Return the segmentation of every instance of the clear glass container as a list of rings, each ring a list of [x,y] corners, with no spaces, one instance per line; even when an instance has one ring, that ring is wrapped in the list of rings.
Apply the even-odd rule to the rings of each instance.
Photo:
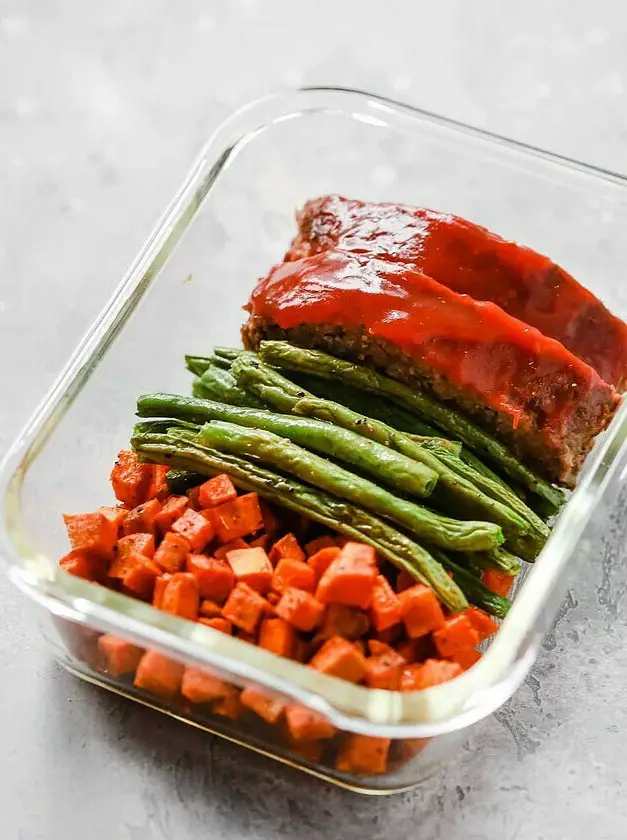
[[[148,391],[190,391],[182,355],[237,341],[243,306],[255,281],[280,259],[295,230],[294,212],[305,200],[331,191],[359,198],[423,205],[463,216],[552,257],[600,297],[618,316],[627,317],[627,238],[627,181],[620,176],[563,159],[367,93],[326,88],[301,90],[258,101],[232,115],[209,140],[184,183],[113,296],[5,459],[0,479],[4,508],[0,547],[12,580],[40,606],[44,631],[61,663],[83,678],[333,782],[366,793],[389,793],[410,788],[433,773],[458,747],[466,728],[494,711],[511,696],[533,664],[543,632],[551,625],[566,587],[570,564],[592,554],[585,530],[597,505],[616,496],[627,460],[627,411],[624,405],[589,457],[578,487],[561,514],[544,551],[517,586],[512,609],[479,663],[453,681],[416,693],[388,692],[350,685],[202,626],[167,615],[148,605],[60,572],[56,560],[67,551],[61,513],[94,509],[112,499],[107,477],[116,452],[128,444],[137,394]],[[216,673],[233,686],[253,685],[313,709],[338,730],[321,745],[291,743],[284,730],[248,713],[235,716],[233,703],[191,704],[180,696],[136,689],[128,678],[102,672],[97,639],[105,631],[166,654],[169,659]],[[353,732],[390,740],[388,766],[376,774],[343,772],[341,755]]]

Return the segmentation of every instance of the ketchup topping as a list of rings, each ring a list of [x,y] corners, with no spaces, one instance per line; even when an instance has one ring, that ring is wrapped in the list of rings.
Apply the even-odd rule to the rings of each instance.
[[[300,215],[300,233],[286,259],[297,258],[332,248],[407,263],[455,291],[483,301],[492,301],[511,315],[559,341],[598,372],[603,380],[623,388],[627,374],[627,325],[609,312],[597,298],[551,260],[526,247],[504,240],[485,229],[455,216],[403,205],[365,203],[331,195],[309,202]]]
[[[286,330],[304,324],[341,326],[351,329],[364,329],[373,336],[388,340],[403,351],[492,408],[510,415],[513,427],[524,417],[527,405],[532,400],[535,413],[545,417],[544,430],[559,437],[567,428],[582,399],[593,388],[609,394],[614,390],[601,381],[594,370],[572,354],[561,344],[509,315],[493,303],[477,301],[466,295],[458,294],[422,273],[403,264],[330,250],[314,256],[277,265],[255,288],[247,307],[254,316],[270,319]]]

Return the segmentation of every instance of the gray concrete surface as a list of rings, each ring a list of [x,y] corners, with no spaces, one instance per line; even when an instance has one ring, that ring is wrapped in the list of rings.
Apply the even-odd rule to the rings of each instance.
[[[499,0],[443,0],[439,3],[258,0],[81,3],[76,0],[0,0],[0,394],[0,450],[12,439],[117,282],[209,131],[234,107],[267,92],[306,83],[344,84],[370,89],[610,168],[627,171],[627,14],[618,0],[504,3]],[[625,502],[598,518],[595,561],[576,573],[556,627],[546,638],[543,655],[517,696],[494,718],[473,732],[461,759],[421,790],[385,800],[369,800],[331,788],[82,685],[60,670],[38,637],[29,604],[0,576],[0,839],[9,840],[163,840],[167,838],[344,838],[419,838],[423,840],[564,840],[587,836],[608,840],[627,836],[627,697]]]

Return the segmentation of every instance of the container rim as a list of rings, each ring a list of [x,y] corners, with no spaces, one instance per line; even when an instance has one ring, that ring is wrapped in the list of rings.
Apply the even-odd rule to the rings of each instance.
[[[391,692],[350,685],[207,628],[164,614],[150,606],[65,574],[32,544],[21,513],[20,499],[24,475],[145,294],[220,176],[232,164],[241,149],[261,133],[286,120],[331,113],[401,132],[422,129],[436,130],[494,148],[521,160],[541,159],[552,171],[561,170],[597,182],[609,182],[627,194],[627,177],[559,155],[385,97],[355,89],[323,86],[302,88],[257,99],[234,112],[210,136],[180,188],[115,291],[28,422],[12,444],[0,466],[0,492],[3,502],[0,552],[10,565],[9,575],[19,587],[53,614],[126,636],[144,645],[148,644],[199,665],[214,666],[293,697],[325,715],[341,728],[389,737],[429,737],[460,729],[489,715],[512,695],[534,663],[542,632],[549,627],[565,588],[564,573],[595,507],[625,459],[627,448],[627,402],[623,405],[589,457],[578,486],[560,516],[548,542],[523,583],[508,616],[482,659],[454,681],[418,692]]]

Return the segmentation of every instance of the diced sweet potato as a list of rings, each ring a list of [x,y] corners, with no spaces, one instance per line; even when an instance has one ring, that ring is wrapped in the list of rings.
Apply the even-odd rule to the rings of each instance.
[[[241,692],[240,699],[243,706],[253,711],[268,723],[272,724],[276,724],[282,716],[285,706],[285,702],[254,685],[249,685]]]
[[[129,512],[124,522],[123,529],[125,536],[137,533],[147,533],[151,534],[155,533],[155,518],[161,509],[161,503],[156,499],[150,499],[135,508]]]
[[[422,584],[417,584],[403,591],[398,595],[403,623],[410,638],[418,638],[436,630],[444,624],[444,617],[441,607],[433,590]]]
[[[338,750],[335,763],[336,768],[342,772],[358,775],[371,775],[386,773],[388,753],[391,743],[390,739],[373,737],[357,733],[347,733],[344,738]]]
[[[124,449],[119,453],[111,473],[110,478],[116,498],[130,508],[134,508],[147,499],[153,475],[152,465],[140,463],[135,453]]]
[[[333,737],[336,733],[336,728],[318,713],[299,704],[291,703],[285,707],[285,717],[286,727],[291,740],[298,743],[325,740]]]
[[[127,559],[129,565],[122,578],[122,583],[125,589],[137,597],[144,600],[150,600],[153,595],[156,580],[161,573],[160,569],[153,561],[148,558],[138,554],[130,554]]]
[[[188,666],[184,670],[181,686],[181,694],[189,701],[195,704],[208,703],[225,697],[232,692],[232,686],[221,678],[207,670]]]
[[[215,549],[213,553],[214,556],[219,559],[226,560],[226,556],[228,552],[240,549],[245,549],[250,547],[248,543],[241,538],[238,538]]]
[[[516,575],[510,575],[501,571],[493,569],[488,569],[483,572],[482,581],[487,587],[497,594],[503,597],[507,597],[515,580]]]
[[[231,686],[231,691],[224,697],[217,701],[213,707],[213,712],[217,714],[232,720],[236,720],[240,716],[242,709],[239,690]]]
[[[147,498],[155,498],[162,502],[169,494],[166,476],[170,469],[168,465],[155,464],[152,467],[152,474],[150,486],[148,492]]]
[[[103,634],[98,639],[98,648],[104,671],[113,676],[121,676],[134,673],[144,652],[143,649],[126,640],[112,634]]]
[[[316,586],[316,578],[313,569],[304,562],[296,557],[285,556],[277,561],[272,578],[272,589],[277,592],[281,593],[290,588],[295,588],[304,590],[313,593]]]
[[[182,537],[187,541],[194,552],[201,552],[214,537],[214,527],[212,523],[198,512],[188,508],[184,514],[176,520],[172,526],[172,531]]]
[[[116,526],[118,535],[119,534],[125,519],[128,514],[128,508],[121,506],[101,506],[98,511]]]
[[[230,594],[222,610],[223,617],[229,620],[233,625],[247,633],[254,634],[264,612],[265,599],[245,583],[238,583]]]
[[[497,632],[499,628],[499,624],[490,616],[482,610],[471,605],[464,613],[478,634],[481,642]]]
[[[370,626],[369,618],[365,612],[356,607],[351,607],[341,604],[328,604],[325,609],[321,626],[317,636],[327,639],[337,635],[352,641],[360,638],[366,634]]]
[[[443,660],[429,659],[422,663],[411,664],[405,667],[401,678],[401,691],[416,691],[428,688],[450,680],[462,673],[462,667],[456,663]]]
[[[130,553],[135,552],[143,555],[151,559],[155,556],[155,543],[154,536],[150,533],[135,533],[119,538],[117,545],[117,559],[123,559]]]
[[[83,551],[72,551],[59,560],[59,566],[67,573],[80,578],[93,582],[103,582],[105,577],[103,563],[103,561]]]
[[[198,616],[199,604],[199,591],[196,579],[193,574],[180,572],[171,575],[161,597],[160,608],[164,611],[189,620],[196,620]]]
[[[252,548],[248,547],[244,549],[238,549],[227,553],[226,558],[234,573],[236,580],[247,584],[254,590],[263,594],[269,591],[272,581],[273,569],[267,554],[262,548]]]
[[[292,559],[304,562],[306,558],[294,534],[288,533],[276,542],[273,546],[270,553],[270,560],[274,566],[282,559]]]
[[[286,732],[286,739],[291,752],[295,753],[301,757],[313,763],[319,763],[323,756],[325,741],[321,740],[300,741],[296,741],[292,739],[288,732]]]
[[[196,576],[201,597],[220,603],[224,603],[235,585],[235,576],[231,567],[222,560],[197,554],[189,554],[186,563],[186,569]]]
[[[165,574],[155,580],[152,603],[155,608],[161,609],[164,594],[168,583],[171,578],[171,574]]]
[[[309,662],[310,667],[328,675],[337,677],[353,683],[358,683],[364,678],[366,671],[365,657],[348,641],[342,637],[336,636],[326,641]]]
[[[169,531],[164,537],[154,555],[154,560],[156,564],[166,572],[173,573],[180,571],[184,566],[186,558],[190,551],[190,546],[186,539],[179,535]]]
[[[283,618],[264,618],[261,623],[258,643],[260,647],[281,656],[288,658],[292,657],[296,637],[294,629],[290,624],[282,619]]]
[[[94,556],[109,559],[113,557],[114,549],[116,544],[118,531],[117,526],[99,511],[93,513],[69,515],[63,516],[72,551],[84,551]]]
[[[185,513],[188,506],[188,500],[186,496],[177,495],[173,495],[165,499],[160,511],[156,515],[154,519],[154,524],[161,534],[165,534],[169,531],[176,520]]]
[[[215,617],[211,618],[199,617],[198,622],[206,626],[224,633],[228,635],[232,635],[233,630],[231,622],[222,617]]]
[[[170,700],[178,693],[183,676],[184,666],[180,663],[167,657],[155,650],[144,653],[137,668],[134,681],[136,687]]]
[[[480,640],[479,635],[466,615],[462,613],[446,618],[442,627],[432,633],[432,637],[439,654],[443,657],[449,657],[458,651],[478,645]]]
[[[449,658],[454,662],[461,666],[463,670],[467,670],[482,658],[482,653],[474,648],[459,649],[453,654]]]
[[[160,569],[150,558],[145,555],[133,550],[130,547],[115,558],[109,567],[108,574],[110,578],[123,580],[129,571],[138,567],[142,567],[146,563],[150,564],[149,568],[154,567],[154,577],[160,575]]]
[[[348,541],[341,550],[339,556],[330,565],[321,578],[316,591],[316,597],[323,603],[340,603],[350,606],[355,606],[365,609],[369,607],[372,599],[375,580],[377,576],[376,556],[373,548],[367,545]]]
[[[276,607],[276,613],[295,628],[304,632],[308,632],[312,630],[319,624],[323,614],[324,606],[310,593],[294,588],[285,591]]]
[[[212,618],[221,616],[222,612],[222,607],[214,601],[207,599],[201,601],[199,609],[199,615],[205,618]]]
[[[305,552],[308,558],[310,558],[320,550],[325,548],[337,546],[336,542],[331,536],[322,536],[308,542],[305,546]]]
[[[401,621],[401,606],[398,598],[386,578],[382,575],[378,575],[375,580],[372,600],[369,611],[370,619],[376,630],[385,630]]]
[[[399,690],[403,670],[406,665],[405,659],[390,647],[388,650],[366,659],[366,672],[364,680],[366,685],[370,688],[393,690]]]
[[[225,474],[221,474],[214,477],[199,486],[199,502],[202,508],[212,508],[232,501],[237,498],[237,492],[230,477]]]
[[[223,543],[230,542],[239,537],[243,537],[258,532],[263,526],[263,521],[257,493],[250,493],[239,497],[233,501],[219,506],[213,509],[213,521],[218,539]]]
[[[317,582],[319,582],[323,575],[327,570],[333,561],[338,558],[341,550],[338,546],[327,546],[318,550],[315,554],[311,555],[307,561],[308,566],[313,570]]]

